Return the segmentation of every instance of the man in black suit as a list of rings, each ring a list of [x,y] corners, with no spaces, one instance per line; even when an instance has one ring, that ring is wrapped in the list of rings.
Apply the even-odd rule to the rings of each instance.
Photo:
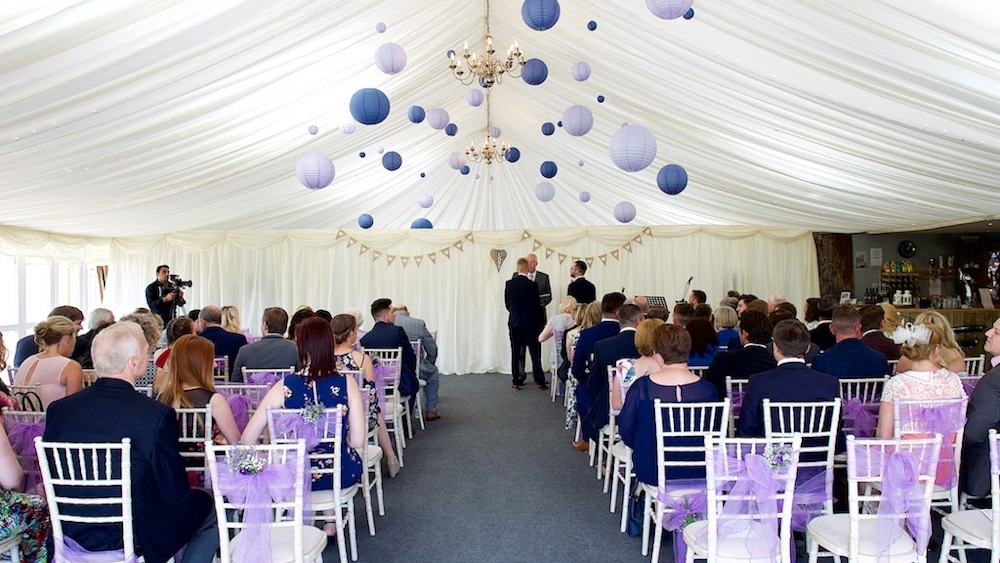
[[[866,305],[859,310],[862,335],[860,339],[862,343],[886,356],[887,360],[898,360],[900,356],[900,344],[896,344],[883,333],[885,310],[877,305]]]
[[[577,260],[570,267],[570,275],[573,280],[569,285],[567,290],[568,294],[576,299],[579,304],[584,305],[596,301],[596,289],[594,285],[584,278],[587,270],[587,264],[581,260]]]
[[[538,390],[548,390],[541,364],[541,344],[537,341],[544,324],[544,313],[542,309],[538,285],[528,278],[529,261],[525,258],[519,258],[517,262],[517,276],[506,282],[505,293],[505,306],[509,313],[508,324],[512,355],[512,390],[519,390],[524,384],[526,379],[525,366],[525,349],[530,354],[533,366],[533,377]]]
[[[608,368],[614,366],[618,360],[627,358],[634,359],[640,357],[635,345],[635,337],[637,324],[642,321],[642,313],[639,305],[628,303],[621,306],[617,315],[620,326],[619,334],[596,342],[591,363],[591,373],[585,384],[591,401],[590,408],[581,417],[583,436],[589,439],[597,437],[599,429],[609,423],[609,395]]]
[[[888,363],[885,355],[861,343],[861,319],[857,311],[849,305],[842,305],[834,311],[830,328],[838,343],[813,359],[813,369],[843,379],[882,377],[890,374]]]
[[[810,332],[811,341],[824,351],[832,347],[836,344],[836,338],[830,328],[832,321],[833,312],[838,307],[838,301],[832,295],[826,295],[821,298],[817,306],[817,311],[819,318],[819,324],[813,329]]]
[[[546,308],[552,301],[552,292],[549,277],[546,273],[537,270],[538,259],[535,254],[531,253],[526,256],[528,263],[527,277],[537,285],[539,290],[541,306],[538,310],[540,317],[540,321],[543,327],[547,323]],[[520,373],[526,373],[525,355],[522,352],[521,359],[519,366]],[[516,270],[512,276],[512,280],[516,278],[520,275]]]
[[[961,487],[964,492],[975,497],[982,497],[990,494],[990,465],[988,435],[990,429],[1000,430],[1000,318],[986,332],[985,351],[992,355],[992,369],[985,374],[975,387],[969,402],[963,444],[961,471]]]
[[[584,415],[589,411],[591,404],[591,399],[587,386],[587,381],[591,375],[598,375],[593,368],[593,352],[597,342],[617,335],[620,331],[620,326],[617,318],[619,311],[626,301],[626,296],[618,291],[603,295],[602,302],[602,319],[600,323],[581,331],[574,352],[574,356],[571,368],[571,374],[580,383],[577,387],[577,411],[580,415]],[[585,436],[584,440],[574,442],[573,447],[580,451],[587,451],[588,447],[587,439],[592,437]]]
[[[725,381],[727,376],[737,379],[746,379],[757,373],[775,368],[776,362],[773,355],[768,351],[767,346],[771,338],[772,326],[765,313],[750,308],[740,316],[739,337],[743,347],[717,354],[702,377],[716,386],[720,397],[727,397],[727,391]]]
[[[270,307],[264,310],[261,326],[263,337],[258,341],[241,347],[237,353],[230,380],[236,382],[243,382],[242,368],[253,369],[287,369],[291,367],[299,369],[298,351],[295,342],[287,339],[283,335],[287,329],[289,316],[286,311],[279,307]]]
[[[159,265],[156,271],[156,279],[145,288],[145,296],[148,307],[153,314],[159,315],[165,324],[176,317],[176,307],[186,305],[182,290],[170,282],[170,271],[168,265]]]
[[[185,547],[183,563],[210,563],[220,543],[211,497],[204,491],[190,489],[179,449],[176,417],[172,409],[149,398],[134,389],[135,380],[146,372],[148,347],[141,328],[133,322],[110,325],[93,339],[93,357],[98,379],[89,387],[52,403],[48,408],[44,440],[56,442],[87,443],[118,442],[127,437],[131,439],[131,461],[133,520],[136,550],[149,563],[163,563]],[[90,551],[122,549],[123,543],[121,525],[81,524],[63,523],[64,533]],[[102,515],[102,507],[76,507],[77,514]]]
[[[368,333],[360,340],[362,348],[402,349],[400,382],[398,388],[401,395],[412,397],[419,391],[419,383],[416,373],[416,356],[404,329],[394,325],[395,314],[392,310],[392,300],[387,298],[375,299],[371,306],[371,314],[376,323]]]
[[[765,398],[773,401],[800,402],[831,401],[840,396],[840,384],[837,378],[811,369],[805,364],[804,355],[810,344],[809,333],[804,324],[796,320],[781,320],[774,328],[774,358],[777,362],[777,368],[752,375],[746,388],[738,423],[739,435],[743,437],[765,437],[762,402]]]
[[[243,346],[247,345],[246,335],[228,331],[221,326],[222,319],[221,310],[218,306],[210,305],[200,310],[199,319],[202,329],[199,334],[213,343],[215,348],[214,357],[227,357],[229,373],[231,375],[238,353]]]

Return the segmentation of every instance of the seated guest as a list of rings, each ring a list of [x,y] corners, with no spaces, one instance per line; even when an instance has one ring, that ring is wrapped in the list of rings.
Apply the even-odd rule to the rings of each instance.
[[[617,318],[618,312],[626,299],[624,294],[617,292],[612,292],[604,295],[601,301],[602,318],[600,323],[581,332],[575,348],[571,369],[572,376],[577,380],[577,412],[584,417],[591,407],[591,400],[586,383],[590,376],[594,374],[593,365],[593,353],[594,347],[598,341],[617,335],[621,329]],[[583,451],[581,441],[585,445],[588,440],[596,440],[597,436],[595,429],[586,426],[582,426],[583,433],[582,440],[575,443],[574,448]]]
[[[805,301],[804,317],[804,321],[808,329],[811,331],[819,325],[819,315],[818,310],[820,299],[819,297],[810,297]]]
[[[576,326],[572,327],[566,334],[564,344],[567,363],[571,365],[575,354],[576,345],[579,340],[580,332],[601,322],[601,302],[595,301],[580,306],[575,317]],[[565,429],[569,430],[578,424],[578,413],[576,407],[576,390],[578,382],[575,378],[569,375],[569,366],[565,366],[565,370],[567,374],[566,385],[566,408]],[[589,447],[586,441],[581,441],[577,435],[574,441],[574,447],[583,451],[588,451]]]
[[[717,332],[717,338],[720,345],[726,345],[733,339],[739,339],[739,333],[735,328],[738,321],[738,317],[734,308],[727,306],[721,306],[713,311],[713,316],[714,326]]]
[[[646,316],[647,319],[658,319],[667,322],[669,318],[670,314],[669,310],[665,307],[661,306],[651,306]]]
[[[957,399],[967,396],[957,375],[941,365],[942,350],[944,338],[943,331],[937,326],[930,324],[915,324],[898,327],[893,334],[893,340],[902,344],[901,350],[902,358],[907,358],[910,368],[898,373],[885,382],[880,405],[877,426],[877,437],[890,438],[894,436],[894,412],[893,403],[898,400],[928,400]]]
[[[809,333],[804,324],[796,320],[786,319],[776,325],[773,332],[774,352],[777,368],[751,375],[745,391],[738,424],[740,437],[764,437],[763,399],[787,402],[802,402],[831,401],[840,396],[840,385],[837,378],[806,367],[804,355],[809,345]]]
[[[98,333],[115,322],[114,313],[106,308],[96,308],[90,314],[89,329],[87,333],[78,336],[76,342],[74,352],[72,357],[79,363],[83,369],[93,369],[93,363],[90,354],[90,346],[94,337]]]
[[[884,335],[884,327],[885,311],[877,305],[865,305],[859,311],[862,333],[861,342],[886,356],[887,360],[898,360],[900,356],[900,346]]]
[[[361,352],[361,346],[360,341],[367,332],[367,331],[361,328],[364,322],[364,314],[358,309],[349,309],[344,313],[354,316],[357,322],[356,329],[357,337],[354,345],[354,349]]]
[[[719,395],[711,384],[688,370],[686,361],[690,350],[690,335],[682,327],[666,324],[655,329],[653,336],[653,348],[663,368],[635,381],[627,393],[623,407],[617,419],[622,441],[633,449],[633,463],[637,479],[644,483],[657,485],[657,475],[656,430],[654,410],[654,399],[667,403],[690,402],[709,402],[718,400]],[[687,471],[680,469],[670,474],[667,479],[691,478],[704,476],[704,470]],[[703,439],[699,437],[694,441],[701,443]]]
[[[777,326],[777,323],[786,320],[795,320],[794,315],[787,310],[780,307],[768,315],[768,319],[772,326]],[[819,348],[814,344],[810,343],[804,355],[804,359],[807,364],[811,365],[816,357],[821,354]],[[773,340],[767,344],[768,352],[773,355],[774,351],[774,344]],[[781,305],[787,305],[787,302]]]
[[[179,448],[176,417],[173,410],[135,391],[135,381],[147,371],[148,344],[141,328],[134,323],[119,322],[95,336],[92,348],[97,380],[87,389],[53,403],[48,410],[43,440],[54,442],[94,443],[119,442],[124,438],[131,438],[132,505],[136,552],[149,563],[164,563],[185,547],[182,563],[210,563],[219,545],[219,536],[211,496],[206,492],[189,488]],[[89,551],[121,550],[123,544],[121,525],[63,523],[63,533]],[[99,516],[104,508],[80,506],[78,511]]]
[[[797,316],[797,309],[793,303],[787,301],[776,304],[775,310],[783,310],[789,313],[794,320]]]
[[[402,396],[412,396],[419,391],[419,384],[416,373],[416,358],[404,328],[394,325],[395,315],[391,307],[391,299],[382,298],[374,301],[371,306],[371,314],[376,323],[361,341],[363,348],[384,349],[402,348],[400,381],[398,389]]]
[[[228,357],[229,374],[231,375],[237,354],[241,348],[247,344],[247,339],[245,335],[228,331],[221,326],[222,316],[220,308],[214,305],[210,305],[203,308],[199,314],[199,320],[202,327],[200,335],[211,341],[215,348],[214,357]]]
[[[44,563],[49,560],[46,542],[51,526],[46,499],[41,496],[19,492],[23,478],[23,470],[9,441],[4,426],[4,418],[0,415],[0,537],[7,538],[16,533],[21,537],[18,546],[20,553],[19,563]]]
[[[166,326],[167,347],[157,350],[153,356],[154,362],[158,368],[167,369],[172,349],[172,347],[181,336],[191,334],[195,334],[194,322],[184,316],[173,318]]]
[[[777,309],[780,304],[788,302],[784,295],[780,294],[772,294],[769,298],[767,302],[768,306],[768,313],[772,312]]]
[[[406,304],[393,304],[394,324],[404,329],[408,339],[412,342],[418,340],[421,344],[421,357],[416,359],[419,366],[418,377],[425,381],[424,394],[426,401],[424,413],[424,418],[429,421],[440,419],[441,416],[438,409],[438,398],[439,376],[436,361],[438,350],[434,337],[427,328],[424,320],[411,316]]]
[[[575,323],[574,317],[579,306],[575,299],[571,296],[566,295],[560,302],[558,307],[559,313],[550,318],[538,338],[539,342],[544,342],[556,336],[559,341],[565,338],[566,333]]]
[[[718,307],[728,307],[734,310],[735,313],[738,303],[738,297],[732,297],[728,296],[720,300]]]
[[[707,304],[703,303],[695,307],[694,316],[697,320],[698,318],[710,320],[711,322],[713,310],[711,306]]]
[[[644,319],[649,311],[650,307],[647,296],[642,295],[636,295],[629,301],[640,307],[641,311]]]
[[[830,295],[826,295],[821,298],[817,306],[818,323],[816,327],[810,330],[811,341],[817,345],[823,352],[836,344],[836,339],[830,329],[833,313],[838,305],[836,298]]]
[[[13,367],[19,368],[25,359],[40,352],[39,346],[36,342],[33,335],[28,335],[17,341],[13,363]],[[56,316],[62,316],[68,318],[73,323],[76,328],[74,335],[82,329],[84,318],[82,311],[74,306],[65,305],[56,307],[50,312],[49,317]]]
[[[897,327],[901,325],[901,317],[896,308],[888,302],[882,302],[877,305],[884,310],[883,333],[891,337]]]
[[[742,347],[717,354],[703,377],[715,386],[719,396],[726,396],[726,376],[738,379],[748,379],[751,375],[777,367],[774,356],[768,352],[767,345],[771,339],[772,327],[766,315],[758,310],[751,310],[744,313],[741,318],[739,333]]]
[[[52,316],[36,325],[34,329],[34,339],[41,352],[25,359],[18,371],[16,385],[40,385],[38,392],[43,409],[47,410],[50,403],[56,400],[80,391],[83,386],[82,368],[80,364],[70,358],[75,346],[77,328],[69,318],[62,316]]]
[[[333,316],[330,311],[323,309],[319,309],[315,311],[316,316],[328,322],[332,322]]]
[[[739,294],[736,309],[738,315],[742,315],[742,314],[746,309],[748,304],[759,299],[754,294]]]
[[[260,328],[263,335],[261,339],[240,348],[233,365],[230,380],[236,382],[243,382],[243,375],[242,368],[253,369],[286,369],[290,367],[299,368],[297,347],[293,341],[288,340],[283,337],[288,325],[288,313],[280,307],[269,307],[264,311]]]
[[[963,350],[957,343],[954,332],[951,327],[949,321],[941,313],[931,310],[926,310],[915,317],[914,324],[928,324],[936,326],[942,334],[940,361],[940,366],[946,368],[953,373],[966,375],[966,371],[964,359],[965,355]],[[913,369],[910,359],[902,354],[897,367],[897,372]]]
[[[612,382],[611,397],[611,412],[617,415],[621,409],[628,390],[637,378],[646,376],[650,373],[661,370],[663,366],[653,348],[653,336],[656,328],[666,323],[659,319],[646,319],[638,325],[635,335],[635,344],[639,357],[635,359],[624,358],[616,362],[616,373]]]
[[[221,308],[222,321],[221,325],[226,331],[237,333],[242,333],[240,312],[237,307],[230,305],[226,305]]]
[[[672,317],[674,324],[684,327],[695,318],[695,310],[689,303],[678,303],[674,305]]]
[[[155,363],[152,359],[152,355],[160,336],[160,331],[157,327],[155,320],[155,316],[149,313],[132,313],[121,318],[118,322],[131,322],[139,325],[142,330],[147,342],[150,355],[148,359],[146,374],[142,376],[136,381],[136,385],[142,387],[154,386],[156,381],[162,381],[164,374],[161,369],[157,367]]]
[[[692,338],[692,346],[688,361],[689,366],[697,366],[702,367],[710,365],[716,354],[720,352],[718,337],[716,332],[712,324],[709,320],[703,318],[693,320],[685,326]]]
[[[288,327],[288,332],[287,339],[295,341],[295,332],[299,323],[316,315],[314,312],[309,306],[302,306],[291,317]]]
[[[617,316],[619,322],[620,332],[616,335],[596,342],[590,368],[591,376],[586,380],[587,394],[591,400],[590,408],[585,412],[580,412],[584,436],[597,436],[599,432],[609,421],[609,383],[608,378],[609,368],[614,368],[620,359],[637,359],[640,355],[635,345],[636,327],[643,317],[640,308],[634,304],[623,304],[619,310]]]
[[[857,311],[851,306],[846,305],[835,308],[829,328],[836,338],[836,344],[814,359],[813,369],[843,379],[881,377],[890,374],[888,363],[884,354],[868,347],[860,340],[861,332],[861,319]]]
[[[982,497],[990,495],[990,465],[988,435],[990,429],[1000,430],[1000,366],[1000,319],[997,319],[986,333],[985,351],[991,355],[992,369],[985,374],[976,386],[969,401],[963,444],[961,471],[961,483],[962,491],[971,496]]]
[[[17,400],[2,378],[0,378],[0,411],[4,408],[8,408],[12,410],[21,410]],[[4,372],[7,368],[7,362],[8,352],[4,344],[2,331],[0,333],[0,373]]]

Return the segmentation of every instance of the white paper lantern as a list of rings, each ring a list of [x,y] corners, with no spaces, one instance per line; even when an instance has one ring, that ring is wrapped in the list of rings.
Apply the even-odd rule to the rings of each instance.
[[[467,161],[467,157],[465,153],[460,151],[455,151],[449,155],[449,159],[448,162],[450,167],[456,170],[461,169],[465,165]]]
[[[484,99],[484,95],[482,91],[477,89],[473,89],[468,91],[466,95],[466,100],[470,106],[474,107],[478,107],[483,103]]]
[[[443,109],[436,108],[431,110],[427,114],[427,120],[430,126],[435,129],[438,130],[444,129],[448,124],[450,120],[448,112]]]
[[[384,73],[392,75],[398,73],[404,69],[407,61],[407,57],[404,49],[398,44],[391,42],[387,42],[379,47],[376,51],[375,56],[375,63],[378,69]]]
[[[556,190],[554,186],[549,182],[541,182],[536,186],[535,191],[536,197],[543,202],[548,202],[554,199]]]
[[[662,19],[674,19],[682,17],[692,6],[694,0],[645,0],[646,5],[650,12]]]
[[[590,110],[581,105],[573,105],[564,112],[562,120],[564,130],[572,136],[582,136],[589,132],[593,127],[594,121],[593,115]]]
[[[315,190],[325,188],[331,184],[335,175],[335,169],[333,163],[327,156],[320,152],[313,152],[307,154],[300,158],[297,165],[297,176],[299,181],[308,188]]]
[[[610,142],[610,155],[614,165],[627,172],[636,172],[644,169],[653,161],[656,155],[657,148],[655,139],[652,134],[643,127],[638,125],[626,125],[614,134]]]
[[[573,78],[577,81],[584,81],[588,79],[591,74],[591,68],[589,64],[585,62],[581,61],[574,64],[571,71]]]

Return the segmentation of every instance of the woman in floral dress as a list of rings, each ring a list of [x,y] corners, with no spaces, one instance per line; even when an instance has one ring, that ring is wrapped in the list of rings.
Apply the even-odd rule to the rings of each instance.
[[[3,423],[4,418],[0,417],[0,536],[5,538],[20,529],[21,540],[19,546],[21,561],[27,563],[44,563],[48,561],[46,539],[51,527],[46,501],[43,497],[19,492],[15,490],[20,486],[23,476],[23,472],[9,441]]]

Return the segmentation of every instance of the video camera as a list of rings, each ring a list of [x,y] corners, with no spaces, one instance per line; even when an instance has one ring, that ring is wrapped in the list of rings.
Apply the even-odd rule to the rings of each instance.
[[[170,289],[170,293],[176,293],[180,292],[183,288],[187,287],[189,288],[193,286],[193,281],[189,280],[182,280],[179,275],[170,274],[168,280],[167,285]]]

